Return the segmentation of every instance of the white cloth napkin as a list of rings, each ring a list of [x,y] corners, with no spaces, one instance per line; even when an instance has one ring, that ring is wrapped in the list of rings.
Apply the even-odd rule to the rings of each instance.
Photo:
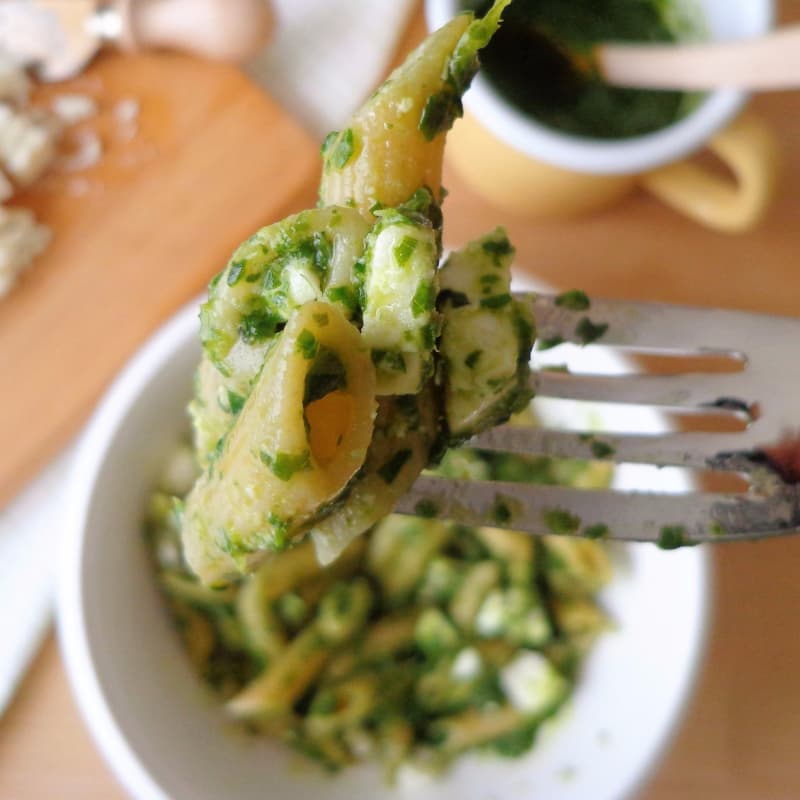
[[[248,68],[249,74],[318,138],[341,125],[381,79],[415,3],[411,0],[272,0],[279,23],[274,41]],[[53,553],[57,551],[57,538],[63,525],[58,514],[64,506],[61,499],[73,454],[70,446],[8,506],[0,510],[0,640],[3,654],[0,658],[0,715],[6,707],[48,628],[51,616],[53,577]]]

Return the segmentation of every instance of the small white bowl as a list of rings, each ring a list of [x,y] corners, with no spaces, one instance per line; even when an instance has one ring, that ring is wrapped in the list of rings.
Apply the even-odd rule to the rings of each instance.
[[[648,134],[617,141],[599,140],[572,135],[547,127],[514,107],[495,90],[484,74],[478,74],[464,99],[465,106],[499,139],[529,157],[569,170],[592,174],[620,175],[646,172],[680,159],[696,151],[737,115],[749,97],[744,91],[726,88],[710,92],[691,113],[663,129]],[[775,0],[687,0],[685,6],[698,11],[711,39],[719,41],[759,36],[767,32],[775,22]],[[425,0],[425,15],[429,30],[435,30],[443,25],[463,8],[462,0]]]
[[[540,797],[550,800],[608,800],[627,796],[637,788],[660,757],[685,707],[701,654],[708,614],[709,562],[701,547],[665,553],[650,545],[620,548],[616,578],[602,599],[619,627],[599,641],[569,707],[543,731],[530,755],[514,761],[475,755],[462,759],[444,779],[421,784],[406,781],[394,790],[385,786],[376,768],[358,766],[331,778],[272,741],[248,737],[228,727],[213,698],[192,672],[163,606],[141,534],[143,509],[158,468],[187,426],[185,409],[199,352],[196,302],[179,313],[142,348],[111,387],[83,437],[73,475],[58,595],[59,632],[70,680],[87,724],[107,762],[127,791],[140,800],[281,800],[324,797],[328,800],[414,796],[415,800],[487,800],[491,798]]]

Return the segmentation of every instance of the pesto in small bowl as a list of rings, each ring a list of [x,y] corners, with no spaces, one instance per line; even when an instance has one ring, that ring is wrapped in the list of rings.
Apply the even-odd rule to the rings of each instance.
[[[697,26],[691,15],[674,0],[516,0],[504,11],[504,23],[481,55],[485,76],[499,93],[520,110],[551,128],[576,136],[598,139],[622,139],[645,135],[666,127],[680,119],[696,106],[698,95],[674,91],[630,89],[611,87],[592,71],[577,69],[566,53],[580,57],[601,42],[667,43],[695,36]],[[462,6],[482,13],[491,5],[483,0],[467,0]]]

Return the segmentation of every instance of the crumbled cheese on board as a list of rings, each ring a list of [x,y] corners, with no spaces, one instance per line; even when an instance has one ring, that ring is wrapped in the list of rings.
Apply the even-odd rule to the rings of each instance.
[[[22,208],[0,208],[0,296],[5,295],[12,287],[20,274],[47,246],[51,237],[51,230],[37,222],[32,212]]]
[[[65,125],[74,125],[96,116],[98,112],[98,105],[92,97],[82,94],[60,94],[54,98],[51,104],[51,108],[56,117]]]
[[[12,109],[10,105],[0,103],[0,163],[15,182],[23,186],[29,185],[39,178],[54,159],[56,151],[56,135],[52,127],[35,119],[33,115]]]
[[[0,101],[5,101],[21,106],[27,103],[30,90],[30,81],[24,71],[11,59],[0,51]]]

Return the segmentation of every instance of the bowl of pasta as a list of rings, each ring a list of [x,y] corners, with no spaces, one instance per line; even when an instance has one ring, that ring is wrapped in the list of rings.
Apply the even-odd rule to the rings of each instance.
[[[531,354],[537,334],[530,299],[511,292],[512,243],[499,227],[442,257],[441,165],[446,131],[460,113],[460,100],[509,0],[497,0],[485,17],[459,16],[430,36],[324,147],[320,205],[266,226],[243,242],[211,283],[204,303],[185,308],[136,355],[107,394],[86,433],[77,459],[59,593],[59,627],[69,675],[90,730],[117,776],[134,798],[378,798],[410,793],[425,800],[542,796],[554,800],[620,798],[632,793],[658,759],[685,705],[701,652],[707,613],[708,572],[705,551],[612,546],[607,525],[584,523],[567,509],[533,506],[547,534],[536,537],[513,529],[521,505],[500,490],[511,482],[602,488],[621,479],[595,447],[583,460],[484,451],[468,446],[473,436],[496,425],[550,416],[555,411],[531,398]],[[444,505],[439,478],[496,482],[493,500],[475,516],[464,503]],[[395,514],[423,471],[428,489]],[[585,294],[571,290],[563,298],[578,312],[591,304]],[[666,474],[626,477],[646,487]],[[592,430],[603,429],[604,418],[591,408]]]
[[[425,673],[427,703],[459,704],[447,695],[468,686],[471,696],[492,690],[474,679],[495,659],[506,659],[501,679],[522,704],[560,697],[558,714],[537,716],[537,726],[496,738],[495,745],[469,748],[443,768],[435,766],[436,736],[389,775],[386,762],[356,723],[347,735],[363,762],[331,773],[308,748],[301,755],[285,735],[260,728],[257,719],[241,725],[220,693],[220,681],[242,686],[241,627],[220,611],[237,607],[230,597],[206,598],[201,587],[184,585],[160,498],[164,492],[184,490],[192,468],[185,459],[186,411],[198,355],[196,308],[193,304],[160,330],[123,372],[102,403],[84,437],[73,477],[71,523],[62,558],[59,603],[60,638],[73,688],[93,738],[123,786],[134,798],[203,798],[392,797],[411,791],[421,798],[540,796],[557,799],[628,797],[657,762],[685,707],[702,652],[708,611],[709,574],[706,553],[697,547],[667,553],[647,544],[608,549],[608,560],[564,571],[570,551],[549,550],[544,568],[578,617],[573,644],[594,627],[599,609],[602,630],[568,684],[543,671],[534,654],[548,649],[525,647],[525,636],[548,638],[540,620],[526,613],[514,648],[497,647],[498,594],[478,611],[487,639],[472,646],[460,644],[446,657],[449,628],[434,599],[450,579],[449,566],[490,572],[504,545],[472,536],[469,546],[437,558],[431,545],[424,553],[394,550],[395,563],[381,563],[374,551],[361,577],[374,585],[382,580],[393,592],[425,563],[426,583],[413,597],[374,620],[365,638],[389,649],[409,619],[427,610],[423,625],[415,623],[415,637],[428,652],[444,651],[447,667]],[[275,607],[282,619],[303,619],[303,603],[313,602],[320,586],[318,567],[302,553],[281,572],[284,592]],[[438,719],[461,721],[447,735],[478,742],[493,734],[480,728],[488,721],[449,711]],[[347,662],[365,651],[344,647],[328,663],[346,674]],[[300,649],[300,662],[282,667],[289,676],[304,667],[317,651]],[[376,699],[367,686],[350,681],[345,690]],[[410,665],[401,660],[395,682],[410,679]],[[318,711],[326,702],[324,692],[314,691]],[[383,545],[389,544],[397,531],[383,530]],[[307,630],[301,623],[293,629],[295,642]],[[154,539],[142,535],[148,515]],[[239,691],[230,696],[246,706],[249,699]]]

